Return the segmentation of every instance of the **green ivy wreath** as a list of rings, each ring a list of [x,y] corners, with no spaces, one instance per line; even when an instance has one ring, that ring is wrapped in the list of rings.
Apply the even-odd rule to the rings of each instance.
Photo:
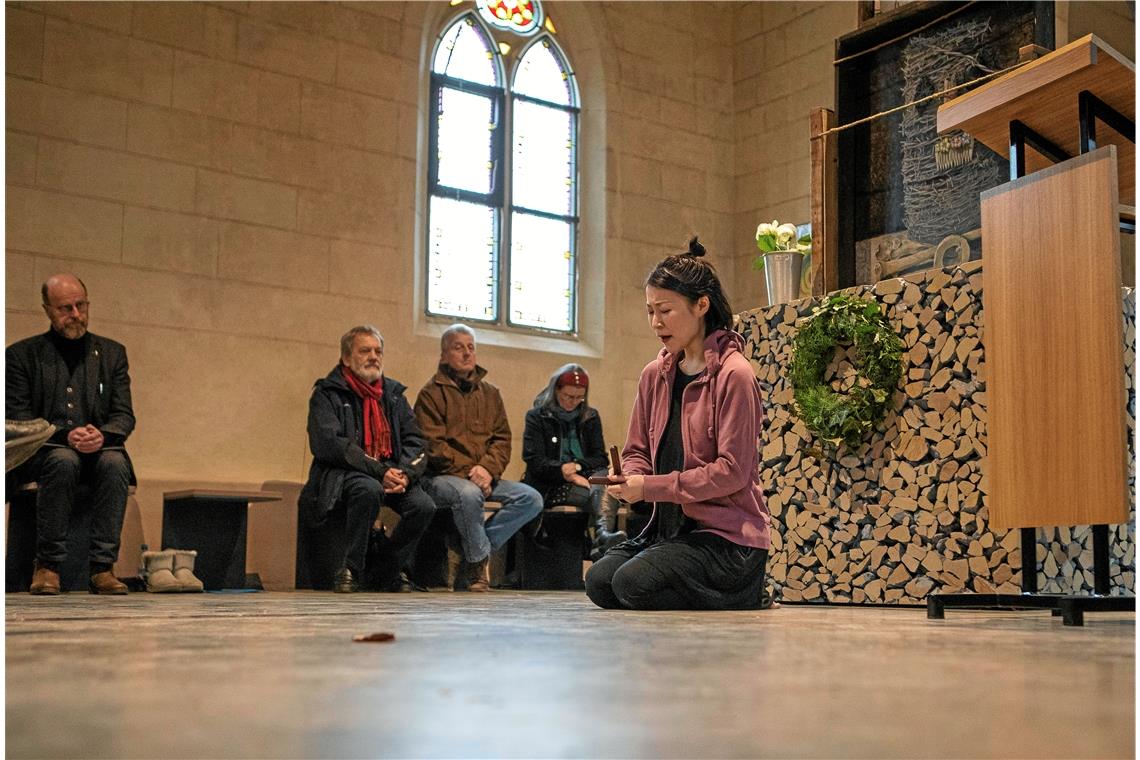
[[[832,453],[844,442],[850,450],[859,447],[865,435],[883,420],[902,372],[902,342],[887,322],[875,301],[842,294],[826,296],[793,340],[793,354],[788,371],[795,399],[795,413]],[[857,368],[865,382],[859,382],[845,395],[836,394],[827,384],[824,376],[835,348],[841,345],[854,345]]]

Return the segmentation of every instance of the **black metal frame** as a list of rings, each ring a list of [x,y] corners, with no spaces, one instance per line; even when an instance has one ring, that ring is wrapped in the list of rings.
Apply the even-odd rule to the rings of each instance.
[[[502,157],[505,151],[505,93],[502,88],[474,83],[432,72],[430,94],[432,109],[429,121],[428,199],[435,196],[482,205],[495,211],[493,258],[494,288],[494,316],[490,319],[468,315],[466,319],[473,321],[495,323],[500,320],[503,306],[501,291],[501,233],[504,192]],[[483,193],[442,185],[439,180],[439,154],[438,141],[440,100],[444,89],[468,92],[491,100],[494,127],[491,135],[492,161],[489,193]],[[429,256],[425,255],[423,265],[427,274]],[[425,305],[426,314],[438,316]]]
[[[1034,148],[1038,152],[1055,163],[1059,163],[1072,158],[1067,152],[1018,120],[1012,120],[1009,125],[1009,149],[1010,181],[1025,176],[1025,150],[1027,146]]]
[[[1135,597],[1110,597],[1109,542],[1109,525],[1092,525],[1094,589],[1093,595],[1043,595],[1037,593],[1036,527],[1020,528],[1022,575],[1022,594],[980,594],[972,593],[932,594],[927,597],[927,619],[943,619],[946,607],[985,609],[1051,609],[1054,616],[1061,616],[1065,626],[1083,626],[1083,612],[1136,611]],[[1094,123],[1098,119],[1135,144],[1135,124],[1086,90],[1078,94],[1080,141],[1080,153],[1084,154],[1096,148]],[[1018,120],[1012,120],[1009,125],[1010,143],[1009,160],[1011,181],[1025,176],[1025,150],[1028,145],[1055,163],[1070,159],[1068,153]],[[1134,234],[1135,224],[1121,219],[1121,229],[1129,225]]]
[[[1126,139],[1135,144],[1136,140],[1135,123],[1098,98],[1087,90],[1082,90],[1078,95],[1078,101],[1080,132],[1080,153],[1084,154],[1096,148],[1096,121],[1099,120]],[[1135,234],[1135,220],[1121,217],[1119,223],[1121,230]]]

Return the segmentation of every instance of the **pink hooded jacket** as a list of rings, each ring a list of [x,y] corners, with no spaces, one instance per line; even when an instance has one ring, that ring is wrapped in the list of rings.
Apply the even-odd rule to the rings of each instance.
[[[684,471],[654,475],[656,455],[668,421],[671,391],[678,360],[664,349],[642,372],[622,456],[623,475],[644,474],[644,499],[653,502],[672,502],[680,504],[684,512],[704,529],[739,545],[766,549],[770,548],[770,518],[759,482],[758,438],[764,419],[759,388],[750,364],[742,355],[743,337],[731,330],[716,330],[703,343],[707,371],[684,388],[681,426],[684,454]]]

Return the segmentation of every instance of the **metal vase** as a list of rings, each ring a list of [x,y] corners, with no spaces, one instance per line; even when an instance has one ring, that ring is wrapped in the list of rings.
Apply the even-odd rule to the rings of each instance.
[[[800,296],[800,285],[803,261],[803,254],[796,252],[790,252],[781,251],[764,253],[764,269],[769,305],[797,300]]]

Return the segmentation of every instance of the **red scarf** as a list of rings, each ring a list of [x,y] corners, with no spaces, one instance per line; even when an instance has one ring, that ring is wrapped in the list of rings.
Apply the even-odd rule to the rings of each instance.
[[[363,402],[364,422],[364,451],[372,458],[382,460],[390,458],[392,453],[390,425],[379,403],[383,396],[382,378],[371,385],[364,383],[348,367],[341,365],[342,373],[349,386]]]

